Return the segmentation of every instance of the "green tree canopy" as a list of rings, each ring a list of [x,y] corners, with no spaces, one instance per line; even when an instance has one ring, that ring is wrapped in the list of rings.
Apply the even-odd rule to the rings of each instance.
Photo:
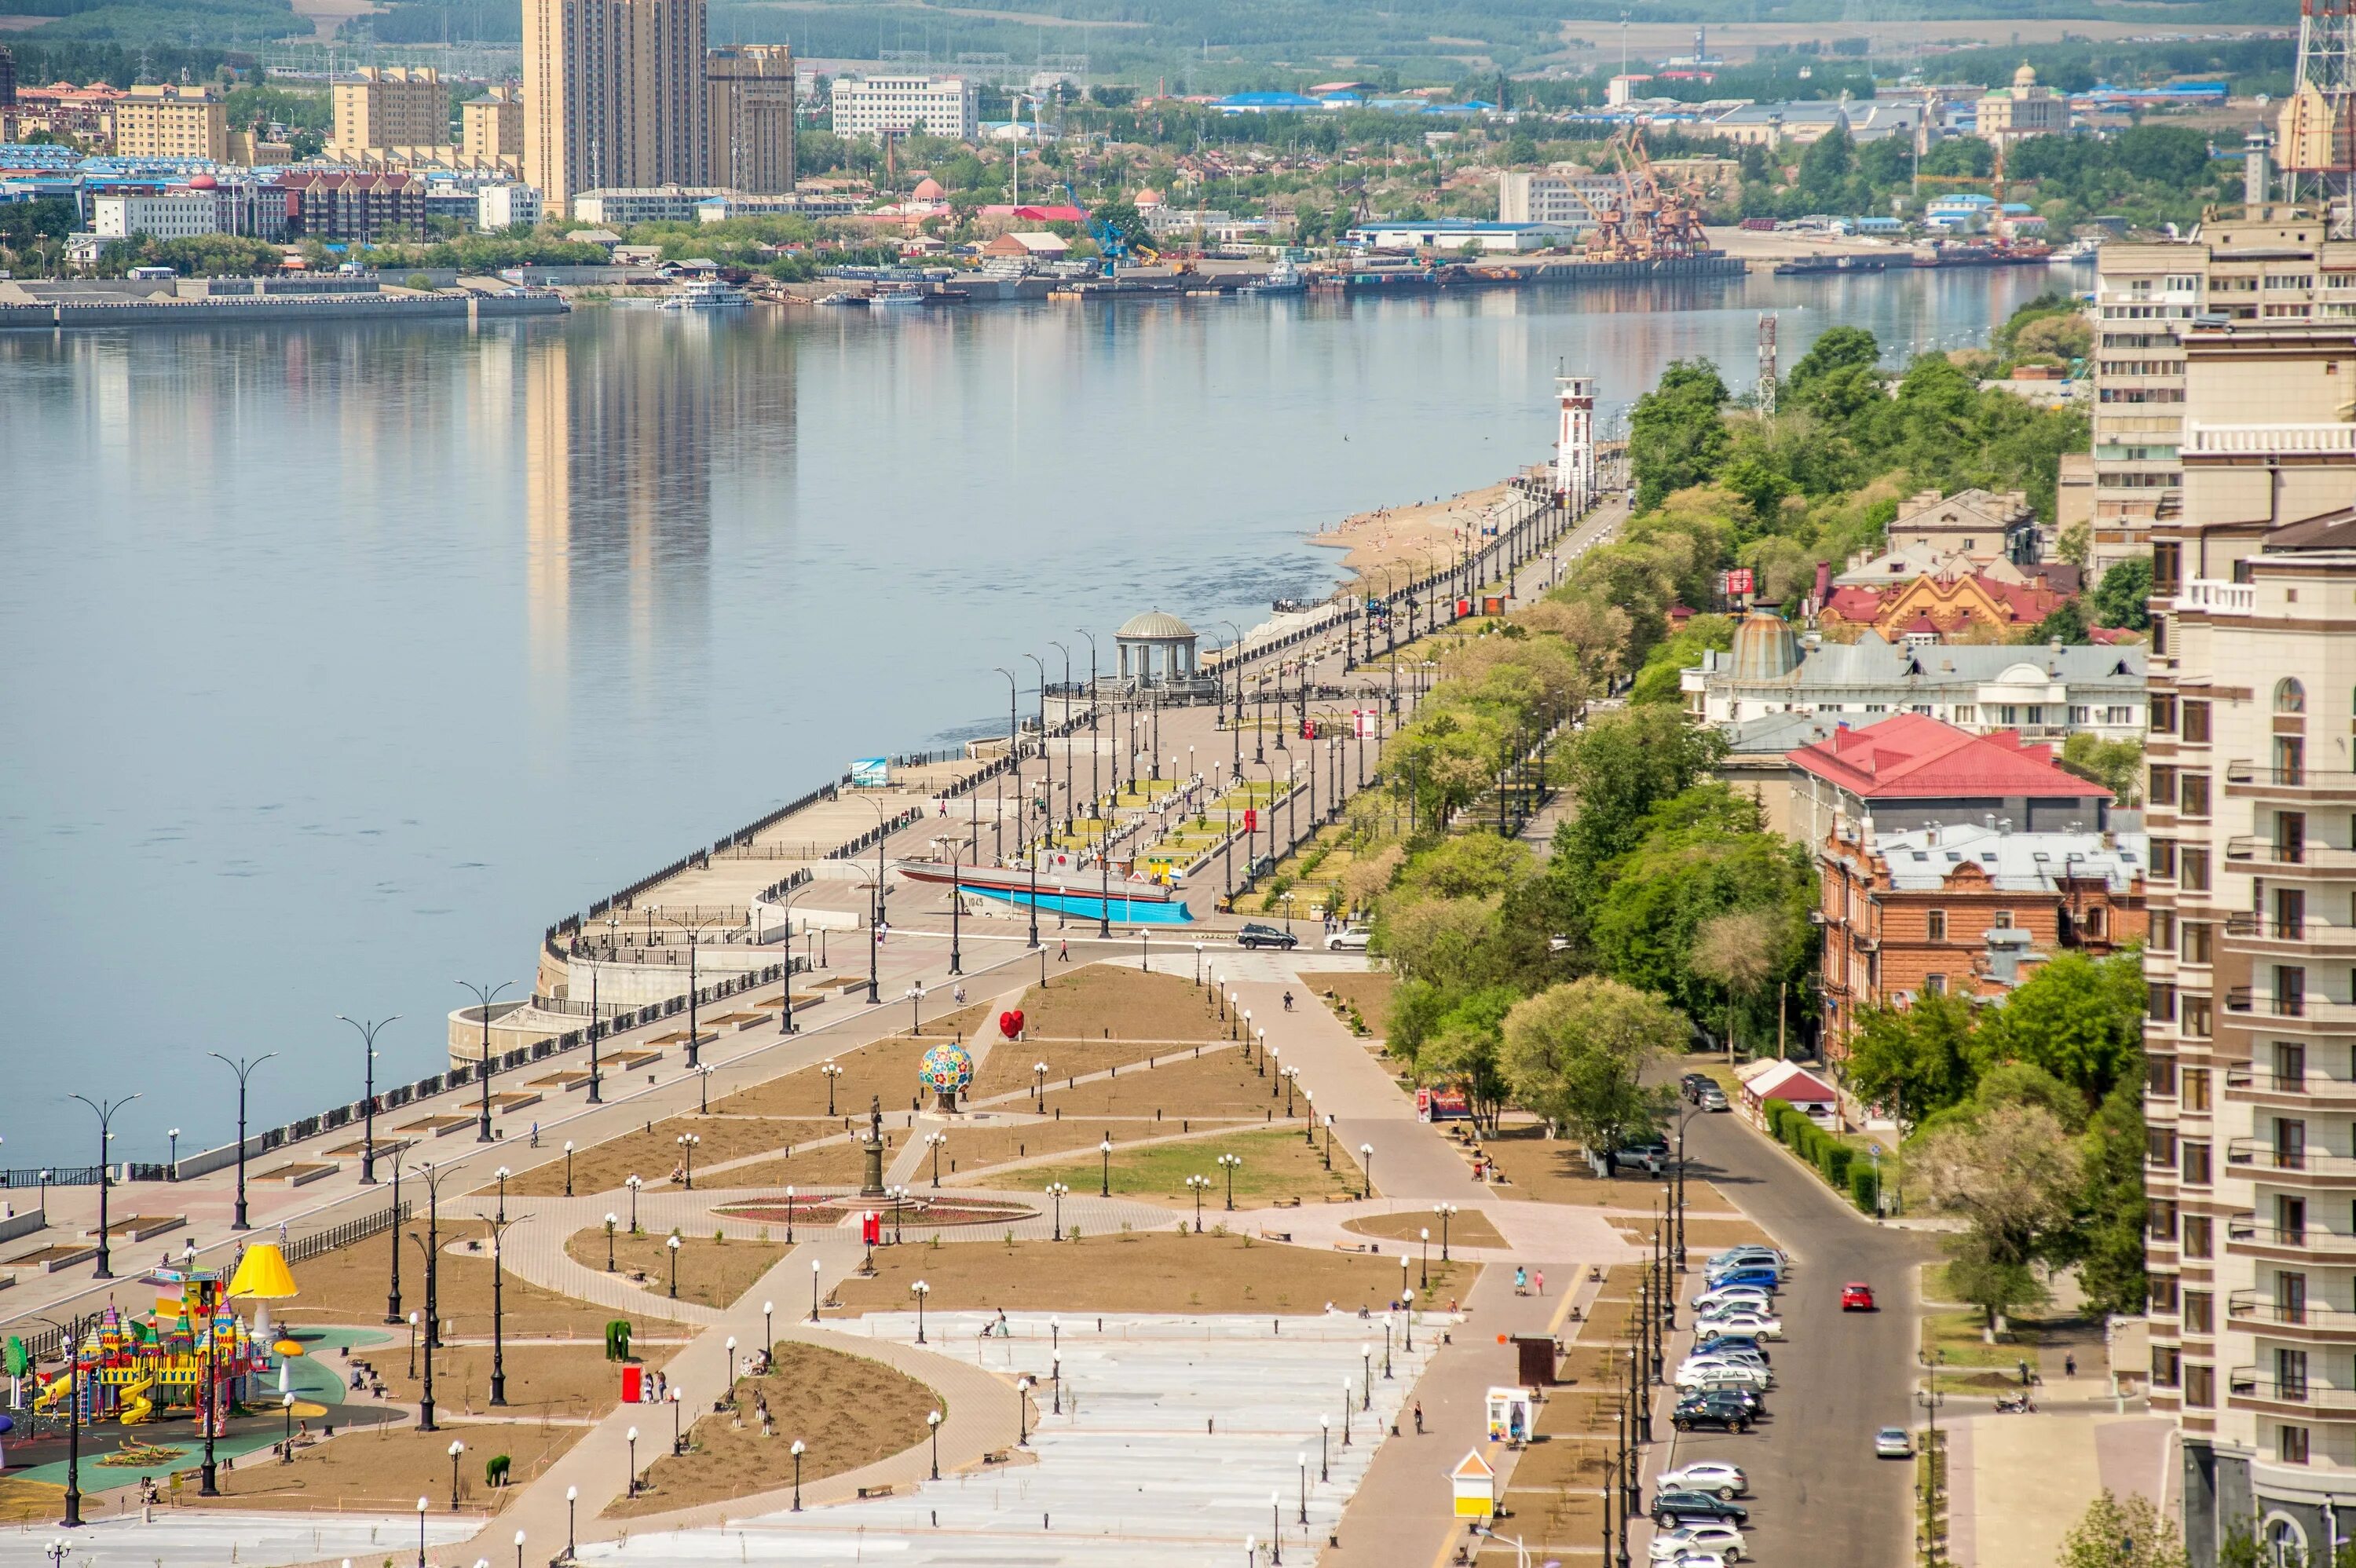
[[[1670,1091],[1643,1083],[1644,1071],[1661,1056],[1682,1049],[1691,1031],[1686,1019],[1656,997],[1602,977],[1590,977],[1546,990],[1515,1007],[1503,1022],[1503,1071],[1517,1103],[1579,1137],[1590,1155],[1605,1156],[1654,1136],[1669,1106]]]

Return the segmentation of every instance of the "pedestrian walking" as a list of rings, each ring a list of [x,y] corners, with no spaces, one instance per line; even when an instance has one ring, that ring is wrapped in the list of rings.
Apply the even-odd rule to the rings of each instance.
[[[1416,1435],[1422,1435],[1425,1430],[1423,1412],[1419,1399],[1413,1403],[1413,1423]]]
[[[1527,1273],[1525,1267],[1517,1265],[1515,1274],[1514,1284],[1515,1293],[1517,1296],[1526,1296],[1527,1292]]]
[[[1068,939],[1059,940],[1058,948],[1058,963],[1068,963],[1069,959],[1068,945]]]
[[[2076,1366],[2074,1354],[2065,1354],[2064,1365],[2065,1378],[2074,1379],[2076,1372]]]
[[[1534,1274],[1535,1291],[1536,1295],[1542,1297],[1544,1294],[1544,1276],[1543,1270],[1539,1269]]]
[[[539,1124],[535,1121],[530,1125],[530,1147],[537,1149],[540,1146],[540,1132]]]

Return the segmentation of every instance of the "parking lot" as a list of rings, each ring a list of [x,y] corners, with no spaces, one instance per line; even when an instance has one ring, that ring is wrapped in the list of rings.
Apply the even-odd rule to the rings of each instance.
[[[1708,1179],[1767,1231],[1791,1256],[1790,1273],[1775,1301],[1785,1338],[1768,1343],[1775,1380],[1761,1421],[1743,1435],[1709,1429],[1677,1434],[1665,1424],[1674,1392],[1664,1390],[1644,1501],[1653,1502],[1652,1475],[1672,1467],[1715,1459],[1739,1466],[1750,1482],[1743,1558],[1769,1565],[1892,1564],[1911,1560],[1913,1534],[1910,1464],[1874,1456],[1874,1433],[1883,1425],[1914,1425],[1912,1367],[1918,1313],[1914,1264],[1936,1252],[1926,1238],[1870,1223],[1775,1146],[1729,1114],[1697,1114],[1686,1124],[1689,1175]],[[1686,1354],[1695,1317],[1687,1303],[1700,1288],[1704,1249],[1694,1249],[1679,1291],[1678,1336],[1671,1341],[1670,1373]],[[1840,1289],[1851,1280],[1873,1285],[1879,1310],[1843,1313]],[[1639,1561],[1652,1528],[1641,1522],[1630,1537]]]

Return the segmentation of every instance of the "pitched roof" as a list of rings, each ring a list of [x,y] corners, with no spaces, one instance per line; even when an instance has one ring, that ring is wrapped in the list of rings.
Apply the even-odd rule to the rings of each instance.
[[[2111,791],[2053,765],[2049,746],[2022,743],[2013,730],[1976,736],[1933,718],[1910,713],[1893,716],[1864,729],[1838,731],[1826,741],[1794,750],[1788,759],[1796,767],[1867,801],[1882,799],[2020,796],[2109,799]]]
[[[2146,871],[2147,838],[2137,832],[2012,832],[1972,822],[1878,834],[1872,847],[1895,889],[1930,891],[1944,888],[1961,867],[1974,866],[1997,891],[2052,891],[2064,879],[2083,882],[2100,881],[2113,891],[2125,891]]]

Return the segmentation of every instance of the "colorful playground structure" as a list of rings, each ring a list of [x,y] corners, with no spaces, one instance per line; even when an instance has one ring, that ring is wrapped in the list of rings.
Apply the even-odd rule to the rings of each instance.
[[[289,1339],[270,1344],[264,1307],[251,1326],[229,1306],[231,1296],[282,1297],[294,1294],[291,1275],[277,1246],[260,1244],[248,1249],[235,1277],[225,1285],[218,1271],[161,1267],[144,1276],[158,1292],[154,1310],[143,1319],[110,1304],[91,1318],[68,1366],[41,1381],[30,1406],[35,1414],[64,1414],[70,1397],[73,1416],[84,1424],[111,1419],[127,1426],[149,1422],[163,1409],[209,1413],[216,1435],[225,1431],[229,1410],[260,1391],[260,1380],[303,1348]],[[11,1340],[6,1363],[13,1369],[25,1363],[23,1345]],[[209,1401],[204,1393],[209,1378],[216,1392]]]

